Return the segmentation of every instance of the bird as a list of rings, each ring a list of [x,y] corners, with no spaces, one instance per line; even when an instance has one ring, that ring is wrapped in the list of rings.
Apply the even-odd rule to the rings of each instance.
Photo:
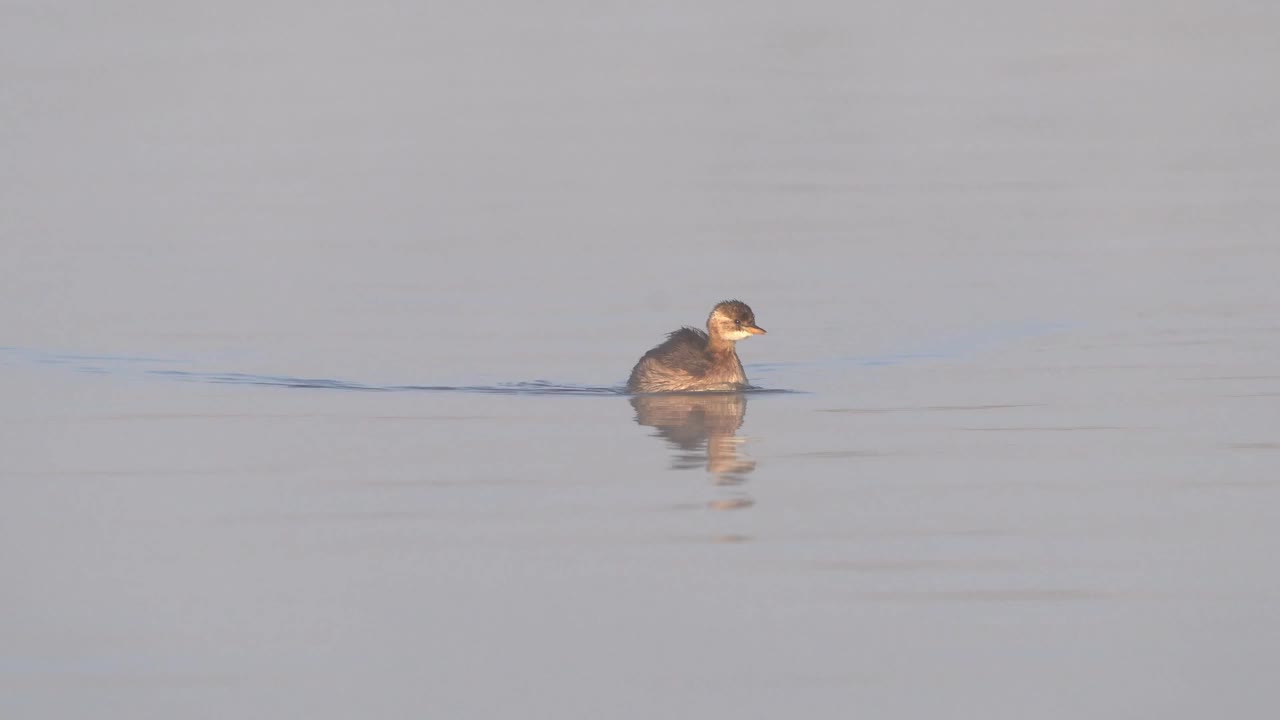
[[[763,335],[767,332],[758,326],[751,308],[739,300],[726,300],[715,305],[706,322],[707,332],[687,326],[670,333],[664,342],[645,353],[632,369],[626,389],[633,393],[688,392],[695,391],[736,391],[750,388],[748,381],[735,349],[735,342],[754,335]]]

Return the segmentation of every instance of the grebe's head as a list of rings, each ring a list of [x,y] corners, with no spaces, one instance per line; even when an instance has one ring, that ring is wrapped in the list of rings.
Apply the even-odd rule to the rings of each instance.
[[[714,338],[718,338],[730,341],[737,341],[753,335],[766,334],[765,330],[757,326],[755,320],[753,312],[746,304],[736,300],[729,300],[717,304],[713,309],[707,321],[708,332]]]

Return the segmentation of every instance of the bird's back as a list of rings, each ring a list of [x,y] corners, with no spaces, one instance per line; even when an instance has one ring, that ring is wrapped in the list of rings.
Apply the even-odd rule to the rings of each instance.
[[[670,367],[679,368],[695,376],[705,374],[711,362],[707,349],[709,336],[701,330],[690,327],[683,327],[670,333],[666,341],[649,351],[644,357],[651,357]]]
[[[708,337],[705,332],[691,327],[683,327],[669,334],[665,341],[647,352],[634,367],[628,382],[628,389],[633,392],[652,392],[679,389],[706,374],[711,367],[712,361],[707,349]]]

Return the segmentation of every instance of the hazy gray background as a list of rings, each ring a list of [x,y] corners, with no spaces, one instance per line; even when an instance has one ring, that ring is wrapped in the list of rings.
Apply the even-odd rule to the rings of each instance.
[[[1073,718],[1268,716],[1279,701],[1280,357],[1280,7],[1260,2],[582,3],[18,2],[0,2],[0,712],[6,718],[344,717]],[[747,300],[770,333],[739,348],[757,385],[805,392],[645,410],[615,396],[333,391],[206,383],[210,372],[330,379],[377,385],[619,384],[646,348],[728,296]]]

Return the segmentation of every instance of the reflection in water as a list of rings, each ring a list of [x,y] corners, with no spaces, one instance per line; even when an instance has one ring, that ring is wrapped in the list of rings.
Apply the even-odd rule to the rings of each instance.
[[[673,457],[673,467],[681,469],[705,466],[718,485],[737,485],[744,482],[746,474],[755,470],[755,460],[739,456],[738,446],[742,440],[735,435],[745,418],[747,399],[744,393],[701,393],[693,394],[642,395],[630,399],[635,410],[637,423],[656,428],[656,435],[665,438],[676,451]],[[722,510],[739,509],[752,506],[753,502],[748,496],[711,501],[710,508]]]

